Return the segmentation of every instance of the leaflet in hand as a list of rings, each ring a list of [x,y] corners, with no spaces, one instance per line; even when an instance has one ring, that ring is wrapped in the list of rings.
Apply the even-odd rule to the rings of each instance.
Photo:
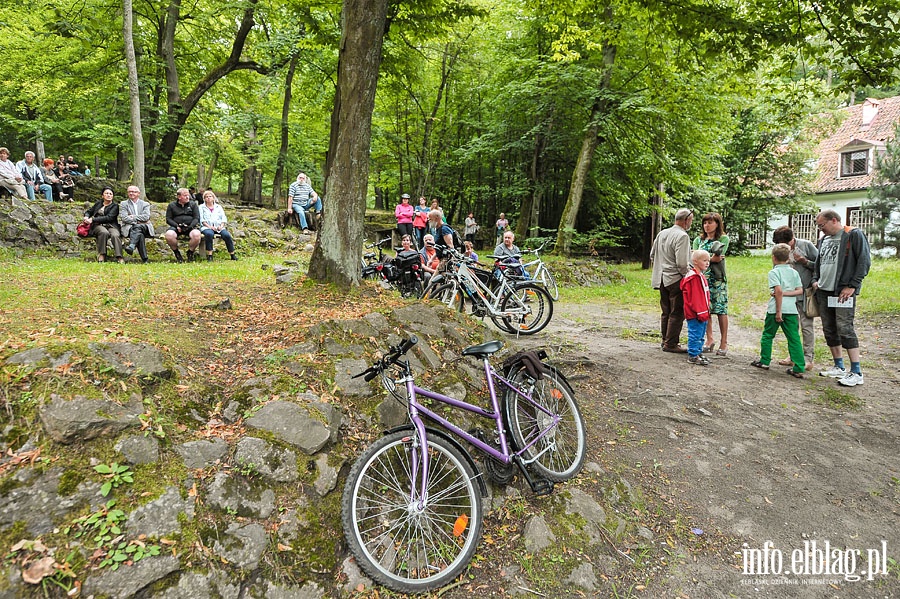
[[[828,308],[852,308],[854,305],[855,296],[851,296],[847,298],[841,303],[839,296],[829,296],[827,302]]]

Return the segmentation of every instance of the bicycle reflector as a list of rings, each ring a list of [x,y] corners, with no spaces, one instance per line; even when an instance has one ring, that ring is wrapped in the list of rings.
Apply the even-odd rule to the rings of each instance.
[[[453,529],[453,535],[456,537],[460,537],[465,530],[468,524],[469,519],[466,514],[461,514],[456,520]]]

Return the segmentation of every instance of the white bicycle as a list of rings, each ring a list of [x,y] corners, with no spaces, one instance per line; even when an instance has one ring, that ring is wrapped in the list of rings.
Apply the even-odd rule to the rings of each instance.
[[[540,257],[540,252],[543,251],[547,244],[546,240],[541,246],[533,250],[522,250],[523,254],[530,253],[534,254],[535,259],[531,261],[522,263],[522,267],[527,271],[532,280],[542,285],[548,292],[554,301],[558,301],[559,297],[559,289],[556,281],[546,265]]]

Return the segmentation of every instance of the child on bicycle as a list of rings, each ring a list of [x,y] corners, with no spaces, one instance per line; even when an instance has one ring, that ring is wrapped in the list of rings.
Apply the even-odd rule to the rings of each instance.
[[[692,265],[680,283],[684,301],[684,312],[688,327],[688,361],[692,364],[706,366],[711,362],[702,354],[706,330],[706,323],[709,319],[711,310],[709,289],[707,279],[703,273],[710,265],[710,254],[704,250],[694,250],[691,255]]]

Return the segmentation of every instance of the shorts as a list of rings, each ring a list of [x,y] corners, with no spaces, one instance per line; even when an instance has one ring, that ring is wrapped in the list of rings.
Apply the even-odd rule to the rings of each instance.
[[[175,227],[170,227],[166,230],[168,231],[172,231],[176,232],[178,237],[181,237],[188,238],[190,234],[190,232],[194,230],[195,229],[190,229],[185,232],[179,233]]]

